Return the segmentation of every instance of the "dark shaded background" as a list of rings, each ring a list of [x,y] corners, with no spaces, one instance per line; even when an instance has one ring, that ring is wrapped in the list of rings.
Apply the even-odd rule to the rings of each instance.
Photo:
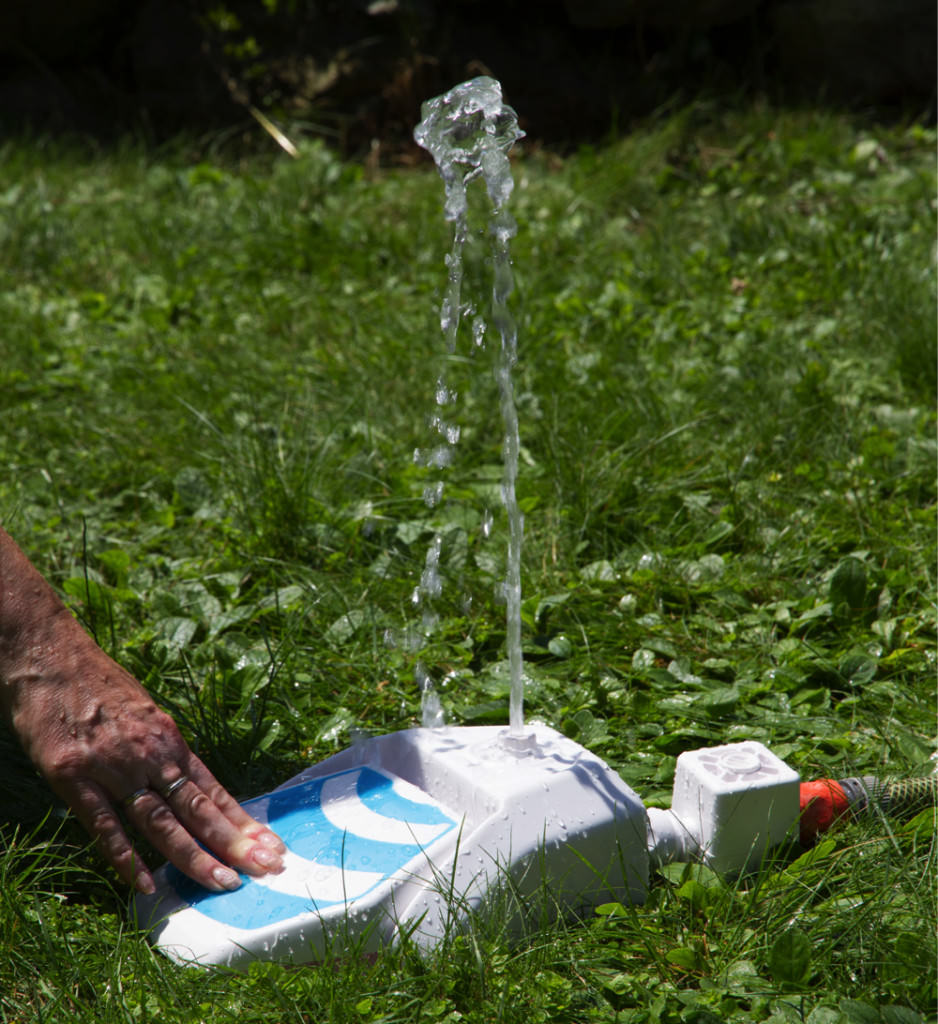
[[[467,0],[188,0],[8,0],[0,6],[0,132],[77,133],[108,139],[131,133],[156,143],[184,132],[244,132],[246,140],[260,131],[251,106],[306,134],[320,134],[352,157],[370,152],[384,159],[406,159],[420,102],[477,73],[497,76],[530,137],[556,147],[601,140],[662,105],[709,95],[719,98],[762,95],[772,102],[813,102],[868,110],[880,116],[934,117],[936,77],[936,6],[934,0]]]

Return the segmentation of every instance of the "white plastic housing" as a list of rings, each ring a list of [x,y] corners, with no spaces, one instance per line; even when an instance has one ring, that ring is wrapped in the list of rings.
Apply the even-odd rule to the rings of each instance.
[[[246,880],[237,893],[209,894],[171,868],[161,868],[156,896],[136,898],[138,920],[151,931],[155,944],[177,962],[239,966],[259,958],[301,963],[320,959],[333,944],[368,952],[397,939],[402,931],[426,949],[476,911],[506,898],[512,919],[551,907],[573,911],[610,900],[643,902],[649,881],[645,808],[635,793],[598,756],[546,726],[531,726],[521,738],[509,737],[502,727],[458,727],[408,730],[370,739],[310,768],[274,792],[244,805],[254,816],[276,829],[288,844],[287,868],[281,875]]]
[[[684,850],[692,850],[709,865],[721,872],[738,872],[756,866],[766,850],[782,841],[799,816],[799,775],[759,742],[747,741],[739,743],[685,752],[678,757],[670,812],[649,812],[651,834],[667,832],[661,816],[670,813],[687,836]]]

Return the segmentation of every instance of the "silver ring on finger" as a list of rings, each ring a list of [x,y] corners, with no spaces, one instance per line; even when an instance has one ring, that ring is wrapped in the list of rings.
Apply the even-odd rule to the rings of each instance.
[[[170,797],[189,781],[189,777],[185,775],[181,775],[181,776],[161,790],[159,791],[164,800],[169,800]]]

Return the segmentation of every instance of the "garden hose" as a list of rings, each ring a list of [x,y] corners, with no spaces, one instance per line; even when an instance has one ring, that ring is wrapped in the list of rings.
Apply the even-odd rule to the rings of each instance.
[[[852,777],[839,780],[825,779],[804,783],[800,787],[800,837],[802,844],[808,845],[846,814],[858,817],[872,808],[889,815],[911,815],[927,807],[938,805],[938,774],[924,777],[884,782],[872,776]]]

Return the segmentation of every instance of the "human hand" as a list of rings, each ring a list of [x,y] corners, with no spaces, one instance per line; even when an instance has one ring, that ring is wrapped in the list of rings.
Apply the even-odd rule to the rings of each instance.
[[[145,894],[155,890],[152,876],[129,839],[120,814],[177,868],[210,890],[237,889],[241,883],[235,868],[253,876],[281,870],[285,845],[270,829],[251,818],[223,788],[188,747],[171,718],[158,708],[143,686],[95,645],[8,534],[0,527],[0,711],[8,719],[26,751],[56,792],[65,800],[121,877]]]
[[[285,846],[274,833],[248,815],[188,747],[171,717],[161,710],[138,682],[104,653],[63,608],[54,644],[32,652],[25,677],[21,673],[10,720],[26,751],[58,795],[66,801],[120,877],[145,894],[155,889],[152,875],[129,840],[121,815],[176,867],[211,891],[235,890],[241,883],[235,868],[253,876],[280,870]]]
[[[97,646],[10,537],[0,527],[0,711],[8,719],[26,751],[56,793],[65,800],[121,877],[145,894],[155,890],[153,878],[128,837],[120,814],[176,867],[211,891],[237,889],[241,882],[235,868],[253,876],[281,870],[285,844],[269,829],[248,816],[188,747],[169,715],[159,709],[145,689]]]

